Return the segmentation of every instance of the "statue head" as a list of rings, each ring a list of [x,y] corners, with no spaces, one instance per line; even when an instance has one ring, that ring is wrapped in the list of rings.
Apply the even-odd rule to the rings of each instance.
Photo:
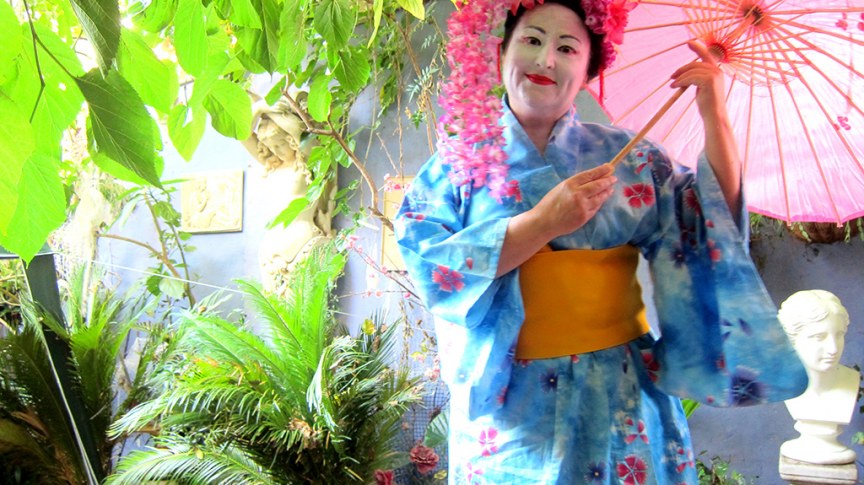
[[[826,372],[838,366],[845,344],[845,337],[849,323],[849,315],[837,296],[827,291],[821,290],[797,291],[781,304],[778,315],[780,321],[805,367],[811,372]]]

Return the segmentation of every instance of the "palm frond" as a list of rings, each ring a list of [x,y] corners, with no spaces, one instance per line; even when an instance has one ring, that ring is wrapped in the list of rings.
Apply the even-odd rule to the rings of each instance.
[[[172,446],[132,452],[121,460],[115,473],[108,478],[105,485],[137,485],[166,480],[178,483],[193,485],[208,485],[226,483],[241,485],[267,485],[276,483],[262,468],[246,455],[236,448],[229,447],[219,450],[208,450],[185,444],[173,444]]]

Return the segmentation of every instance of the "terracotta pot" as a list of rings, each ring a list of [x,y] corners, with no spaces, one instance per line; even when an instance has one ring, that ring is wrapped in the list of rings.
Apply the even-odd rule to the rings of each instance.
[[[839,226],[833,222],[810,222],[794,223],[790,226],[787,226],[792,234],[797,238],[808,243],[814,243],[829,244],[847,240],[847,225],[849,239],[853,238],[858,236],[862,218],[858,218],[847,222]]]

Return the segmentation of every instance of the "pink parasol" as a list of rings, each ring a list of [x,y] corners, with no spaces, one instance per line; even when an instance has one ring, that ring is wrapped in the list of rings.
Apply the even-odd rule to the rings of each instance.
[[[703,39],[727,75],[727,105],[744,164],[745,192],[749,210],[787,221],[842,222],[864,215],[864,4],[864,0],[636,0],[615,64],[604,74],[605,93],[615,93],[602,101],[613,124],[640,131],[670,98],[670,73],[695,57],[685,44],[692,39]],[[684,96],[647,132],[647,136],[665,146],[673,158],[692,168],[703,145],[702,123],[692,97]]]

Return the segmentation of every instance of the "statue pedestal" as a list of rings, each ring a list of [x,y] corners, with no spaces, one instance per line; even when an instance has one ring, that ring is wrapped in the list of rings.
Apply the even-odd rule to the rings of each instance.
[[[817,484],[822,485],[856,485],[858,476],[857,468],[855,462],[851,463],[839,465],[822,465],[803,462],[791,459],[781,454],[779,462],[779,472],[782,479],[787,481],[793,485]]]

